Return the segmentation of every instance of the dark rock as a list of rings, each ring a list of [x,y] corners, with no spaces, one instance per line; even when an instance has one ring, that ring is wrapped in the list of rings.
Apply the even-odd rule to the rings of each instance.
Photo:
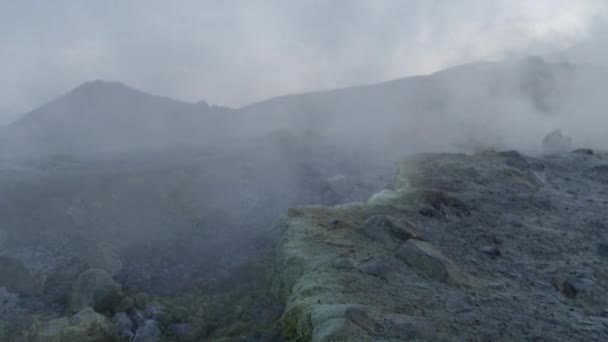
[[[575,149],[572,153],[576,154],[585,155],[594,155],[594,151],[592,149],[586,148],[578,148],[580,149]]]
[[[132,341],[134,337],[135,336],[133,332],[128,330],[121,330],[123,331],[119,331],[118,336],[119,340],[122,341]]]
[[[133,330],[134,325],[131,319],[126,313],[122,312],[119,312],[114,315],[113,320],[114,323],[116,327],[117,327],[119,331],[127,330],[129,331]]]
[[[132,342],[154,342],[161,341],[162,337],[162,333],[158,326],[157,322],[153,320],[146,320],[137,330]]]
[[[423,209],[432,209],[433,213],[430,217],[437,216],[434,214],[439,214],[442,216],[448,216],[448,214],[453,214],[457,216],[470,216],[472,208],[468,206],[465,202],[453,196],[449,195],[444,191],[420,189],[421,190],[415,190],[407,194],[407,197],[425,206]]]
[[[501,251],[496,247],[494,246],[485,246],[480,249],[482,252],[488,255],[493,258],[493,259],[502,255]]]
[[[589,170],[588,171],[589,176],[593,179],[602,182],[608,182],[608,165],[599,165],[594,167]]]
[[[175,324],[172,324],[168,326],[168,331],[174,336],[180,338],[189,338],[193,337],[194,333],[194,328],[191,324],[183,323],[179,323]]]
[[[429,208],[423,208],[419,210],[419,214],[425,217],[432,218],[436,216],[435,211]]]
[[[571,299],[576,297],[580,294],[588,291],[590,287],[594,284],[594,281],[590,279],[582,277],[577,277],[565,278],[559,277],[554,278],[553,282],[556,289],[566,297]]]
[[[504,151],[502,152],[497,152],[497,155],[505,159],[505,165],[521,170],[525,170],[531,168],[528,162],[519,152],[515,151]]]
[[[143,312],[139,310],[134,310],[133,315],[132,313],[132,318],[135,323],[136,326],[140,326],[141,325],[145,322],[146,318]]]
[[[332,220],[329,224],[328,230],[329,229],[333,229],[338,228],[341,222],[340,220],[336,219],[334,220]]]
[[[133,298],[127,296],[122,299],[117,309],[119,311],[129,312],[133,310],[135,307],[135,302]]]
[[[435,328],[428,318],[397,314],[393,314],[386,317],[388,321],[387,328],[387,334],[392,338],[397,338],[400,340],[413,340],[438,341],[438,335]]]
[[[597,246],[597,253],[599,256],[608,258],[608,245],[604,243],[598,243]]]
[[[75,312],[89,306],[94,308],[97,312],[114,312],[121,301],[122,297],[122,287],[112,278],[108,272],[102,269],[88,269],[79,275],[74,284],[72,294],[70,305],[70,311]]]

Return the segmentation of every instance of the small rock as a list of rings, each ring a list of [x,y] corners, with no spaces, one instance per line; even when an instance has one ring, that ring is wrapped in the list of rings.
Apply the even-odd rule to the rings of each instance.
[[[332,266],[337,269],[352,269],[356,267],[356,266],[352,258],[349,258],[343,257],[337,259],[332,262]]]
[[[159,328],[157,323],[153,320],[147,320],[138,328],[132,342],[156,342],[161,340],[162,334]]]
[[[93,307],[96,311],[103,312],[113,312],[118,306],[122,298],[122,288],[110,275],[107,271],[100,269],[88,269],[79,275],[74,284],[70,305],[70,311],[75,312],[89,306]]]
[[[386,260],[378,258],[372,258],[363,262],[358,265],[358,270],[364,273],[379,277],[383,277],[391,271],[391,267]]]
[[[354,304],[334,304],[332,305],[320,305],[312,312],[311,319],[311,323],[316,327],[311,340],[318,341],[364,341],[371,340],[369,336],[385,330],[376,314],[369,311],[368,307],[364,305]]]
[[[440,215],[446,217],[453,215],[458,216],[469,216],[473,208],[453,194],[451,195],[444,191],[425,189],[417,189],[419,190],[414,190],[407,193],[407,197],[411,200],[424,205],[428,209],[432,211],[433,215]]]
[[[361,234],[373,240],[385,243],[391,245],[398,245],[410,239],[418,239],[422,240],[421,236],[418,232],[413,224],[407,221],[384,215],[374,215],[365,221],[364,223],[358,231]]]
[[[608,165],[603,164],[605,165],[601,165],[595,166],[588,170],[587,173],[592,179],[603,182],[608,182]]]
[[[494,246],[485,246],[480,249],[482,252],[488,255],[493,259],[502,255],[501,251],[496,247]]]
[[[7,256],[0,256],[0,287],[4,287],[10,291],[23,295],[36,295],[42,293],[42,286],[38,280],[33,276],[22,262],[17,259]]]
[[[574,154],[589,155],[594,155],[594,153],[593,149],[585,148],[580,148],[573,151]]]
[[[69,318],[60,318],[49,321],[39,326],[31,335],[29,341],[36,342],[94,342],[115,341],[117,337],[116,331],[107,318],[96,312],[92,308],[88,307]]]
[[[6,288],[2,287],[0,287],[0,314],[3,314],[8,312],[12,312],[17,306],[18,305],[19,299],[18,295],[9,292]]]
[[[126,313],[123,312],[119,312],[114,315],[113,319],[114,323],[120,332],[121,331],[126,330],[130,331],[133,330],[134,325],[131,319]]]
[[[136,326],[138,326],[142,325],[145,321],[146,319],[143,312],[139,310],[134,310],[133,314],[132,315],[132,319],[135,323]]]
[[[571,299],[576,297],[576,296],[589,290],[590,287],[594,284],[593,280],[587,278],[577,277],[565,279],[560,277],[555,277],[553,282],[557,290],[561,293],[566,297]]]
[[[604,243],[598,243],[597,246],[597,253],[599,256],[608,258],[608,245]]]
[[[128,312],[132,311],[135,307],[135,302],[133,298],[131,297],[124,297],[121,301],[117,309],[119,311]]]
[[[134,337],[135,336],[133,332],[128,330],[121,330],[123,331],[119,331],[118,336],[120,341],[132,341]]]
[[[168,331],[174,336],[180,338],[188,338],[193,337],[194,333],[194,329],[192,325],[191,324],[183,323],[178,323],[176,324],[172,324],[168,326]]]
[[[391,314],[386,317],[388,321],[387,328],[387,334],[392,338],[397,338],[400,340],[410,340],[437,341],[439,338],[435,328],[428,318],[418,317],[400,314]]]
[[[463,271],[431,244],[427,242],[418,240],[409,240],[401,246],[396,253],[397,257],[406,263],[411,267],[432,278],[437,280],[456,285],[460,285],[472,287],[476,286],[476,282],[474,278]]]
[[[151,302],[145,305],[144,314],[146,318],[154,320],[160,322],[161,324],[168,323],[169,317],[166,312],[164,306],[157,302]]]
[[[160,314],[161,316],[164,308],[160,303],[156,302],[150,302],[145,305],[144,314],[147,318],[153,319],[157,319]]]

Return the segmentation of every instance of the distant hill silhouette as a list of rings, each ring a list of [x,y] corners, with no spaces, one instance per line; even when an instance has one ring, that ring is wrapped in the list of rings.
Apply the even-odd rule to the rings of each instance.
[[[581,122],[604,117],[603,109],[608,107],[608,99],[601,86],[608,75],[604,69],[560,63],[547,63],[539,58],[531,57],[518,61],[470,64],[452,68],[431,75],[410,77],[366,86],[277,97],[236,110],[220,107],[211,107],[203,102],[193,104],[147,94],[119,83],[99,81],[88,82],[54,101],[35,110],[0,130],[1,152],[32,156],[46,156],[54,154],[72,154],[93,156],[185,145],[202,145],[228,142],[276,132],[327,143],[385,153],[393,146],[399,146],[399,151],[426,151],[471,150],[490,148],[513,148],[529,151],[546,133],[563,125],[569,125],[567,133],[588,146],[592,146],[605,135],[599,125],[583,126]]]
[[[183,144],[198,144],[211,141],[210,135],[214,133],[230,113],[231,109],[209,106],[203,102],[193,104],[176,101],[168,98],[150,95],[116,82],[92,81],[84,84],[55,100],[29,113],[0,131],[0,136],[6,143],[2,149],[14,148],[17,153],[35,156],[53,154],[102,155]]]

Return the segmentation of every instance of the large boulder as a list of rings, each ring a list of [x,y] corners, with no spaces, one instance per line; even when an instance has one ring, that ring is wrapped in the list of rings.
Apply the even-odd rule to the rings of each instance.
[[[369,238],[383,243],[389,246],[395,247],[410,239],[422,239],[414,224],[404,220],[385,215],[374,215],[365,221],[358,232]]]
[[[471,276],[463,271],[451,260],[429,242],[417,240],[408,240],[396,252],[397,257],[419,272],[433,279],[455,285],[459,285],[472,287],[476,285],[476,280]]]
[[[40,281],[34,277],[22,262],[14,258],[7,256],[0,256],[0,287],[4,287],[10,291],[13,292],[24,295],[33,295],[40,294],[42,290],[42,286]]]
[[[86,307],[92,307],[99,312],[113,312],[120,303],[123,296],[121,287],[106,270],[93,268],[85,271],[79,275],[74,284],[70,305],[70,309],[73,313],[79,311]]]
[[[438,341],[438,335],[431,321],[424,317],[419,317],[400,314],[383,314],[366,305],[354,304],[335,304],[333,305],[319,305],[312,311],[310,318],[313,328],[311,333],[313,341],[390,341],[395,340],[402,341],[406,340],[425,341]]]
[[[152,320],[147,320],[138,328],[132,342],[156,342],[161,340],[162,336],[161,330],[160,330],[156,321]]]
[[[335,305],[321,305],[315,308],[312,312],[310,318],[313,327],[312,336],[312,341],[344,341],[348,340],[369,341],[373,341],[372,336],[384,329],[375,313],[370,311],[368,307],[358,304],[337,304]]]
[[[33,342],[108,342],[117,340],[116,330],[109,320],[89,307],[88,307],[69,318],[60,318],[49,321],[37,327],[31,335],[29,340]]]

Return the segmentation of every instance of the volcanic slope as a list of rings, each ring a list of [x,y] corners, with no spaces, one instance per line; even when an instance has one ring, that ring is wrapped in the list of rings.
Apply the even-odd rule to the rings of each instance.
[[[400,341],[404,340],[495,341],[604,341],[608,339],[608,243],[606,208],[608,204],[608,154],[578,149],[574,152],[538,158],[527,157],[515,152],[485,152],[473,155],[457,154],[420,155],[400,164],[392,189],[375,194],[367,203],[324,207],[316,206],[291,209],[275,227],[281,235],[274,275],[275,291],[287,307],[282,319],[283,329],[290,339],[301,341]]]

